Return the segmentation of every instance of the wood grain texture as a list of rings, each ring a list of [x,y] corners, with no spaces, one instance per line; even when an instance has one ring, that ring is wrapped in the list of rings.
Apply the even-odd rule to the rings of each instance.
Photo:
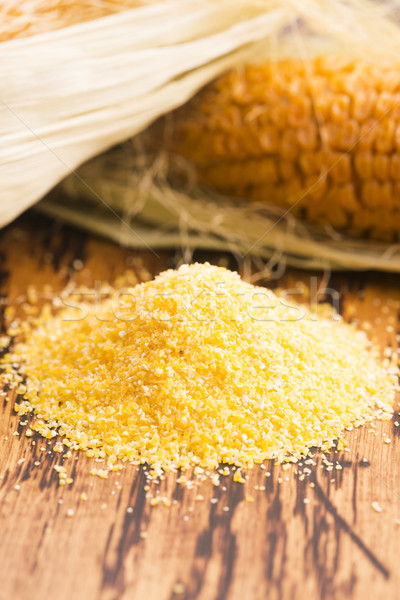
[[[0,596],[1,600],[40,600],[49,598],[83,600],[178,600],[231,600],[398,599],[400,586],[400,528],[395,521],[400,518],[400,429],[391,422],[376,425],[376,435],[367,428],[347,434],[352,452],[340,457],[342,470],[325,471],[319,463],[303,482],[291,472],[269,465],[270,477],[260,468],[253,470],[245,487],[226,476],[219,488],[205,482],[191,491],[177,484],[175,475],[168,475],[159,485],[160,491],[177,501],[170,507],[151,507],[145,498],[143,470],[130,466],[104,480],[88,475],[94,463],[81,453],[64,463],[75,482],[70,486],[60,487],[54,467],[63,458],[39,439],[14,434],[22,431],[10,401],[1,400],[0,441],[0,571],[1,575]],[[0,314],[9,305],[20,306],[29,283],[40,289],[50,283],[58,291],[74,278],[89,284],[96,280],[111,280],[126,269],[136,254],[53,223],[28,217],[0,233]],[[340,293],[340,308],[345,317],[372,321],[371,336],[395,348],[399,327],[400,284],[396,276],[368,274],[333,276],[329,285]],[[152,275],[175,263],[171,254],[163,253],[157,258],[150,252],[139,255]],[[300,280],[308,284],[316,274],[292,271],[273,283],[294,288]],[[77,274],[73,267],[75,258],[83,261],[86,268]],[[377,500],[384,510],[379,514],[370,507]],[[74,509],[74,518],[68,518],[67,510]],[[391,438],[391,444],[383,443],[383,436]],[[89,500],[79,500],[84,491]],[[255,502],[244,500],[249,493]],[[196,502],[197,493],[205,498]],[[211,261],[220,257],[208,256]]]

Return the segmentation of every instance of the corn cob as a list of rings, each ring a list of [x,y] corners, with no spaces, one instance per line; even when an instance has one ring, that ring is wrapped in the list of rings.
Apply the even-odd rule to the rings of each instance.
[[[300,218],[320,226],[328,225],[353,235],[389,241],[400,240],[400,65],[325,56],[306,61],[286,60],[250,66],[232,71],[203,89],[184,107],[174,112],[170,148],[195,164],[199,181],[231,197],[260,201],[278,205]]]
[[[22,38],[62,28],[71,25],[95,19],[140,5],[140,0],[103,0],[99,2],[95,0],[87,0],[81,1],[73,0],[27,0],[3,0],[0,4],[0,10],[2,21],[2,26],[0,32],[0,42],[18,38]]]

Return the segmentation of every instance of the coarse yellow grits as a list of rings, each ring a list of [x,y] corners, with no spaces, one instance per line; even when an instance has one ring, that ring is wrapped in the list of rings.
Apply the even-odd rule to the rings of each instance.
[[[371,352],[365,335],[337,319],[319,317],[302,306],[288,303],[266,288],[256,287],[241,280],[238,274],[207,264],[193,264],[164,272],[152,281],[135,286],[102,302],[100,312],[93,302],[85,302],[80,309],[68,308],[53,316],[41,316],[37,327],[3,360],[4,364],[17,361],[26,379],[25,399],[16,406],[18,413],[34,412],[32,429],[49,438],[58,434],[70,447],[86,451],[88,455],[116,461],[141,461],[167,469],[186,468],[195,465],[212,469],[222,462],[246,468],[270,458],[299,458],[313,445],[327,450],[346,430],[376,418],[391,418],[395,394],[395,382]]]

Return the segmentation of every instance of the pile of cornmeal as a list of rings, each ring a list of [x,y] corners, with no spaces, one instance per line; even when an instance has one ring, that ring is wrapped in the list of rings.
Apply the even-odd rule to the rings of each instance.
[[[194,264],[163,272],[153,280],[124,290],[103,301],[100,312],[93,302],[62,310],[56,315],[43,315],[23,343],[18,343],[3,363],[17,362],[25,380],[25,395],[15,406],[20,414],[33,412],[32,428],[48,438],[56,436],[68,446],[86,451],[88,455],[113,461],[139,461],[167,469],[185,468],[196,465],[211,469],[224,462],[246,468],[270,458],[281,460],[300,458],[312,446],[329,449],[336,440],[341,439],[345,429],[354,427],[376,418],[387,419],[392,415],[396,384],[371,351],[365,334],[335,318],[321,318],[302,306],[284,301],[270,290],[243,282],[237,273],[207,264]]]

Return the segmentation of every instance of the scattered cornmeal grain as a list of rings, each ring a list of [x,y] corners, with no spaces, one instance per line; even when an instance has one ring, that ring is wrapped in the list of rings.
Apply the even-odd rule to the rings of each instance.
[[[242,474],[240,470],[236,470],[233,476],[233,481],[244,484],[246,481]]]
[[[163,469],[198,467],[213,469],[223,462],[246,469],[267,459],[301,458],[312,445],[328,450],[344,431],[376,418],[391,418],[396,384],[369,349],[366,335],[335,319],[321,318],[303,308],[282,302],[272,291],[243,282],[238,274],[207,264],[195,264],[164,272],[152,281],[138,285],[103,302],[100,319],[93,304],[81,302],[80,309],[68,308],[53,317],[47,313],[38,320],[37,328],[4,359],[6,377],[13,371],[9,363],[20,363],[18,374],[25,376],[27,389],[23,401],[15,408],[20,414],[35,413],[31,429],[50,439],[58,431],[64,440],[70,440],[72,449],[81,449],[94,458],[108,457],[111,464],[119,460],[150,463],[156,475]],[[219,485],[218,474],[214,472],[212,481]]]
[[[379,513],[380,513],[384,510],[383,509],[380,505],[378,501],[373,501],[371,504],[371,508],[372,506],[373,510]]]
[[[186,588],[183,583],[178,582],[176,583],[175,583],[172,590],[173,594],[177,595],[181,595],[185,593],[186,589]]]

